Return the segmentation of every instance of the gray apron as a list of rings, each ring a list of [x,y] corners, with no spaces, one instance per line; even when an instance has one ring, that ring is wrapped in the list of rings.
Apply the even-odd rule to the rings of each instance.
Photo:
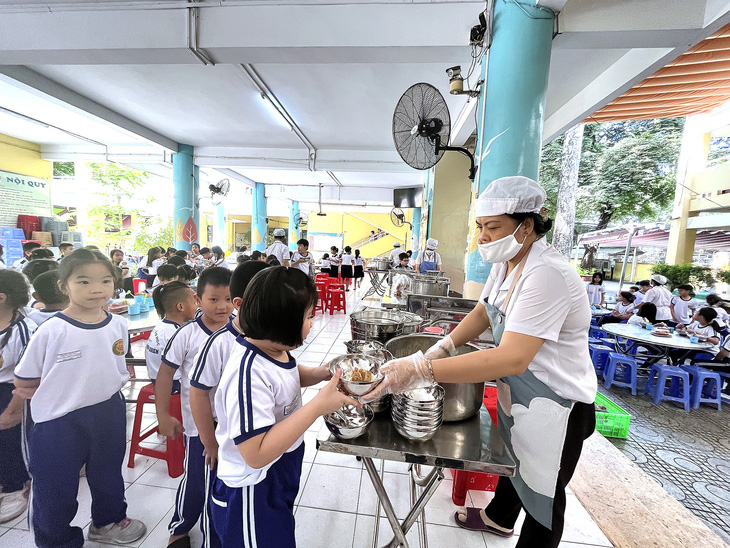
[[[511,480],[526,511],[543,526],[552,530],[553,502],[568,421],[573,402],[559,396],[528,369],[521,374],[497,379],[498,395],[498,429],[517,464],[516,474]],[[500,345],[505,328],[506,314],[488,302],[488,297],[483,300],[491,324],[495,344]],[[527,256],[517,267],[502,308],[506,312],[516,284],[521,275]]]

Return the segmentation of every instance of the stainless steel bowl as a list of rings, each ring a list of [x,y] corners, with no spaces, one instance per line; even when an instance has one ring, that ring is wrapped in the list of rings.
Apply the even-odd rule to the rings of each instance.
[[[373,257],[369,262],[369,266],[372,265],[374,266],[376,270],[389,270],[392,266],[392,265],[388,257]]]
[[[406,414],[415,418],[430,418],[436,415],[441,416],[443,415],[443,406],[438,405],[426,408],[424,407],[416,407],[404,405],[403,403],[393,399],[392,404],[393,409]]]
[[[380,362],[376,359],[364,354],[348,354],[339,356],[329,362],[329,370],[334,375],[338,370],[342,370],[343,374],[340,380],[340,386],[345,393],[352,396],[361,396],[366,394],[373,390],[383,379],[383,375],[379,372]],[[345,376],[350,376],[355,368],[364,369],[370,371],[376,380],[370,381],[355,381],[346,379]]]
[[[374,413],[379,413],[385,411],[390,407],[391,399],[390,395],[386,393],[386,395],[382,397],[377,400],[369,402],[368,404],[372,409]]]
[[[443,387],[445,391],[444,406],[444,422],[451,422],[464,420],[476,415],[482,406],[484,395],[484,383],[468,383],[464,384],[444,383]],[[401,358],[415,353],[419,351],[425,352],[442,337],[434,335],[420,333],[393,338],[386,343],[386,348],[392,353],[395,358]],[[458,349],[458,355],[462,355],[479,350],[475,345],[468,343]]]
[[[422,431],[413,429],[402,425],[397,422],[394,422],[394,426],[396,430],[400,435],[409,440],[419,442],[424,442],[430,440],[435,434],[438,430],[438,428],[433,430],[427,431]]]
[[[363,354],[373,358],[377,360],[381,366],[390,361],[394,359],[390,352],[383,348],[383,349],[364,350]]]
[[[444,400],[445,392],[444,388],[438,384],[426,387],[413,389],[397,395],[396,397],[400,400],[409,405],[413,404],[417,406],[425,404],[434,404]]]
[[[397,310],[377,309],[367,309],[354,312],[350,315],[351,331],[353,339],[358,340],[374,340],[384,342],[402,334],[405,321],[402,315]]]
[[[411,416],[403,414],[403,412],[393,408],[391,412],[393,420],[399,422],[403,425],[418,428],[428,429],[441,427],[442,421],[442,415],[440,414],[427,418],[415,418]]]
[[[361,408],[349,405],[345,405],[339,411],[323,416],[325,423],[332,434],[341,439],[354,439],[364,434],[374,417],[374,413],[369,405],[365,405]]]
[[[349,354],[354,354],[363,353],[367,351],[374,350],[384,350],[385,346],[381,343],[377,341],[359,340],[344,341],[345,345]]]

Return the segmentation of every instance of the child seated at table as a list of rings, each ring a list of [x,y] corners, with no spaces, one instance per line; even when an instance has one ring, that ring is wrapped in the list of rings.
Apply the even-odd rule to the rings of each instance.
[[[695,314],[692,322],[686,326],[686,331],[688,335],[695,335],[701,337],[706,337],[706,341],[714,346],[713,347],[702,351],[712,354],[713,356],[717,355],[720,350],[719,345],[720,341],[719,328],[716,321],[717,313],[713,308],[706,307],[701,309]]]
[[[635,296],[629,291],[621,291],[617,297],[617,301],[614,309],[611,314],[611,315],[603,317],[602,324],[611,323],[618,323],[625,322],[634,316],[634,304]]]
[[[628,324],[644,327],[648,324],[656,324],[657,307],[652,303],[645,303],[637,313],[628,319]]]
[[[725,302],[718,294],[709,294],[706,298],[706,304],[716,310],[718,316],[715,320],[720,328],[720,333],[723,338],[728,336],[730,333],[730,328],[728,328],[728,323],[730,323],[730,316],[726,310],[726,309],[730,303]]]

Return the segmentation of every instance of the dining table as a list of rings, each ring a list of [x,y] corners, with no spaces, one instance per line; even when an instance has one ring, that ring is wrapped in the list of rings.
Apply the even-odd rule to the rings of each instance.
[[[661,336],[652,334],[652,330],[636,325],[623,323],[607,324],[600,328],[616,338],[616,350],[624,354],[631,354],[634,347],[646,347],[650,352],[644,365],[650,365],[664,359],[671,363],[676,364],[689,354],[705,351],[713,347],[712,343],[704,342],[691,342],[689,337],[682,335],[673,329],[669,336]],[[674,350],[685,350],[683,354],[671,352]]]

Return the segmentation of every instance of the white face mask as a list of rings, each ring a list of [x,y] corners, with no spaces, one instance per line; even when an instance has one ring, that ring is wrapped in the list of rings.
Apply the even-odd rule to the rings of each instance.
[[[488,243],[478,244],[478,249],[479,253],[484,260],[491,263],[500,263],[505,262],[513,258],[519,253],[525,241],[521,243],[517,241],[515,235],[522,223],[521,222],[512,234],[503,238]]]

